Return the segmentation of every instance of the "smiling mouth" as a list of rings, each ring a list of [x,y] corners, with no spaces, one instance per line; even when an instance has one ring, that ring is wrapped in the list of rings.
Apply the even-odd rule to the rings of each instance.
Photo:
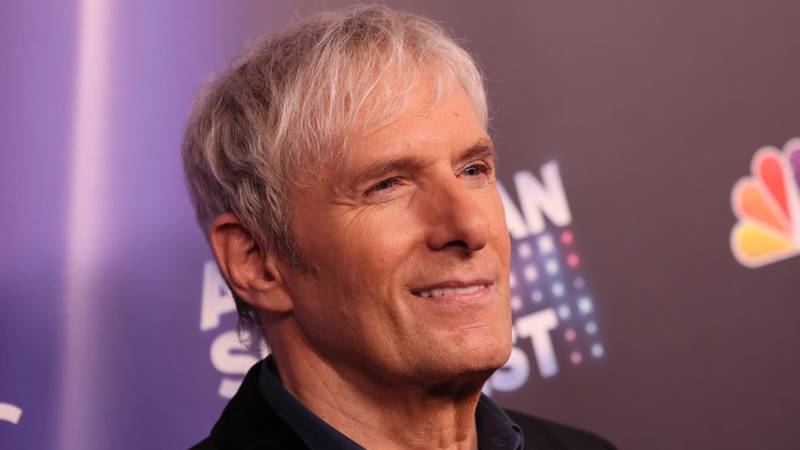
[[[414,290],[414,294],[420,297],[426,298],[455,297],[467,297],[482,294],[488,290],[491,284],[490,282],[482,280],[477,280],[470,282],[447,282],[425,287],[421,289]]]
[[[453,296],[468,295],[473,294],[488,287],[485,285],[481,284],[462,288],[450,288],[426,290],[419,292],[418,295],[424,298],[434,297]]]

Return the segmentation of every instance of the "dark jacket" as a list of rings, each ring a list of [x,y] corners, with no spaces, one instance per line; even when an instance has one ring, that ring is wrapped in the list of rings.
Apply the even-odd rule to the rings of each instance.
[[[293,430],[273,409],[260,392],[258,380],[262,364],[256,364],[247,374],[237,393],[228,404],[207,438],[193,447],[192,450],[239,450],[308,449],[305,443]],[[523,429],[526,450],[615,450],[611,444],[593,434],[515,412],[506,410],[511,419]]]

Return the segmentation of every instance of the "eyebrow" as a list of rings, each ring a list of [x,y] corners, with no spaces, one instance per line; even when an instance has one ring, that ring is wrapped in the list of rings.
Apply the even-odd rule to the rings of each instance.
[[[413,171],[421,169],[427,164],[422,158],[411,156],[395,158],[389,160],[377,161],[369,165],[358,173],[356,184],[359,184],[376,179],[397,171]],[[496,157],[493,141],[489,138],[480,138],[476,143],[462,151],[455,160],[461,162],[472,159],[481,158],[490,158],[494,164]]]
[[[490,158],[494,164],[496,157],[495,148],[491,138],[482,138],[470,147],[463,151],[457,160],[462,161],[480,158]]]

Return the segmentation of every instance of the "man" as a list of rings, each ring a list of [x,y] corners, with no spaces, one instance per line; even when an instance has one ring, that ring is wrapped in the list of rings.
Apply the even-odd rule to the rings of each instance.
[[[593,435],[502,410],[481,394],[482,383],[508,359],[511,347],[511,318],[509,302],[509,238],[494,178],[495,151],[487,130],[487,110],[482,78],[470,56],[430,20],[380,7],[359,7],[303,21],[256,43],[232,68],[209,85],[195,107],[187,129],[182,155],[193,202],[222,274],[234,292],[242,323],[259,330],[271,349],[271,356],[252,368],[208,438],[196,446],[201,449],[310,448],[572,449],[612,447]]]

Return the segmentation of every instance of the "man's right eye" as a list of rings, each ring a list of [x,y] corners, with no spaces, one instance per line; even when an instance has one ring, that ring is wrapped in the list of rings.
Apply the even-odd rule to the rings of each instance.
[[[370,196],[379,195],[396,187],[399,181],[399,177],[392,177],[383,180],[370,187],[364,194],[365,198]]]

